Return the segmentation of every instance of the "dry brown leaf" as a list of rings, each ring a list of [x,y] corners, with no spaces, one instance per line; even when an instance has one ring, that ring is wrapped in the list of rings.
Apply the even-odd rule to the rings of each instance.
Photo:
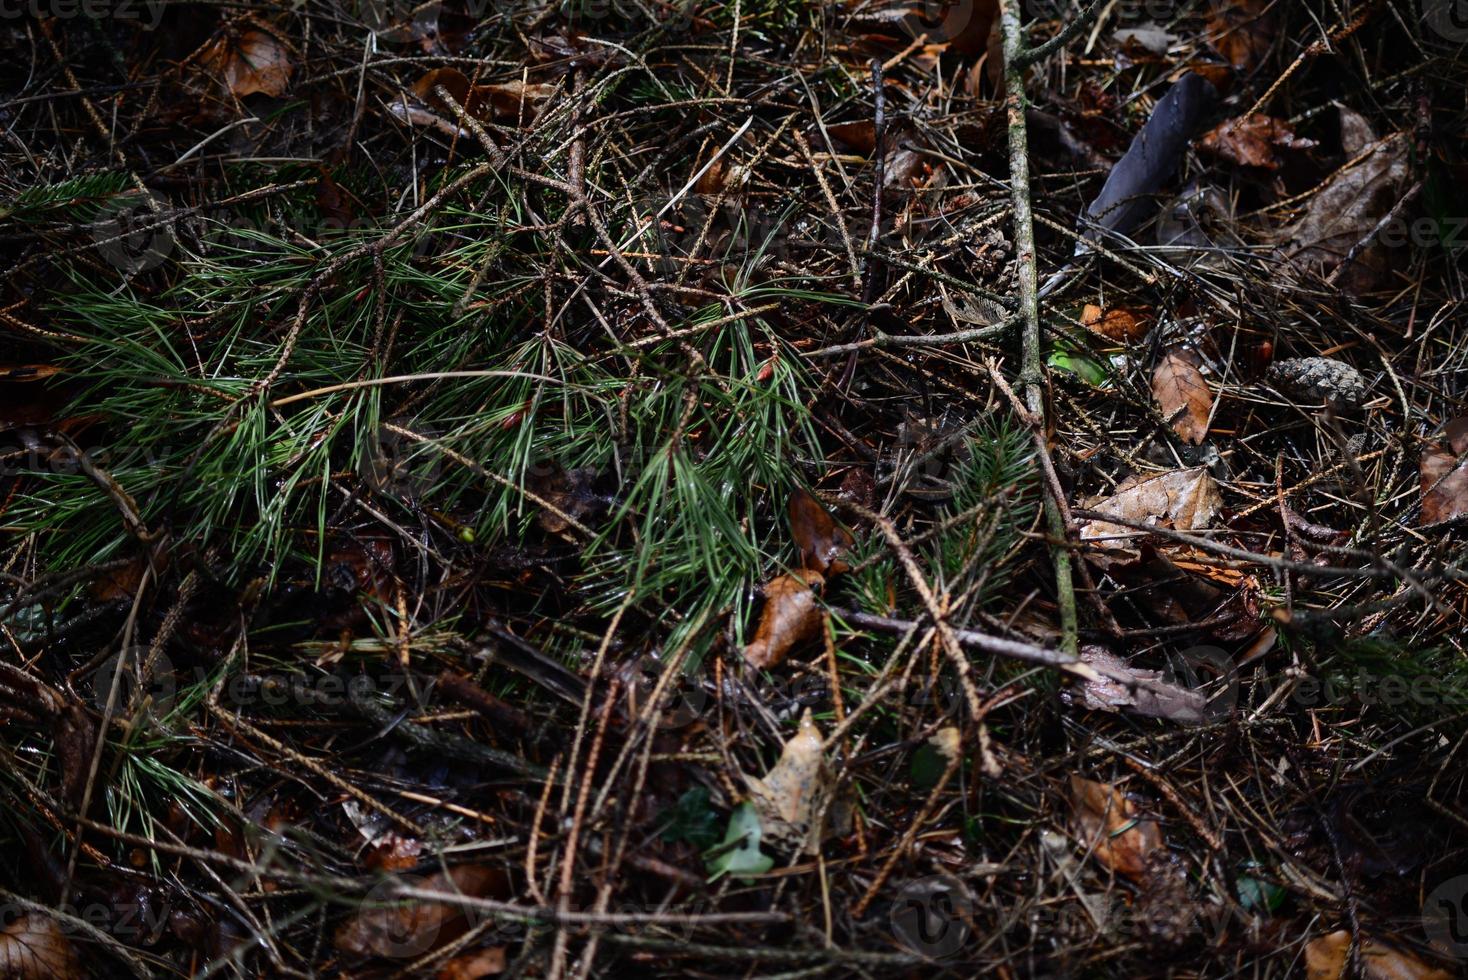
[[[874,153],[876,144],[875,123],[871,120],[857,120],[853,121],[828,124],[825,128],[828,135],[836,141],[864,156],[869,156]]]
[[[1213,400],[1211,391],[1199,368],[1200,359],[1193,352],[1173,347],[1165,352],[1153,375],[1152,389],[1164,418],[1169,420],[1175,432],[1185,441],[1196,445],[1202,443],[1207,435]]]
[[[822,503],[804,489],[797,489],[790,499],[788,506],[788,516],[792,536],[801,553],[802,567],[827,575],[837,575],[849,570],[849,566],[841,557],[853,543],[852,535],[837,524]]]
[[[1117,873],[1135,879],[1143,877],[1149,869],[1149,857],[1163,848],[1162,835],[1155,821],[1138,818],[1135,807],[1114,786],[1073,775],[1068,778],[1072,809],[1072,823],[1079,843],[1104,865]]]
[[[1429,966],[1410,954],[1391,946],[1363,937],[1360,950],[1361,975],[1366,980],[1450,980],[1452,974],[1447,971]],[[1339,980],[1348,976],[1347,965],[1351,943],[1351,933],[1347,930],[1340,930],[1314,939],[1305,947],[1307,980]]]
[[[765,605],[753,641],[745,647],[743,652],[747,661],[756,668],[765,669],[779,665],[795,646],[819,635],[823,621],[822,611],[817,600],[817,593],[824,583],[824,577],[814,570],[802,569],[776,578],[764,587]]]
[[[483,121],[494,119],[517,123],[530,121],[555,88],[550,84],[515,82],[473,85],[462,72],[452,68],[441,68],[428,71],[413,85],[413,93],[424,104],[447,114],[448,120],[457,119],[452,107],[437,93],[440,86],[468,116]]]
[[[1468,415],[1454,419],[1446,424],[1445,433],[1453,453],[1463,454],[1468,453]]]
[[[1260,64],[1267,55],[1275,39],[1275,22],[1270,10],[1273,5],[1272,0],[1213,0],[1208,21],[1209,40],[1224,58],[1238,70],[1247,72]]]
[[[209,73],[221,79],[229,92],[240,99],[255,93],[277,98],[287,93],[295,68],[291,54],[284,42],[267,30],[251,27],[233,36],[222,37],[208,46],[198,58],[199,64]]]
[[[0,975],[13,980],[70,980],[83,976],[80,961],[70,940],[56,921],[47,916],[24,913],[0,929]]]
[[[1468,460],[1436,447],[1424,450],[1420,463],[1420,476],[1422,497],[1420,525],[1431,525],[1468,515]]]
[[[1361,156],[1338,170],[1310,200],[1304,216],[1279,234],[1287,257],[1304,267],[1326,275],[1335,269],[1351,250],[1369,238],[1380,221],[1397,205],[1409,176],[1408,141],[1399,135],[1379,141]],[[1359,290],[1369,288],[1386,268],[1385,245],[1378,240],[1360,252],[1341,285]]]
[[[1091,503],[1090,509],[1141,523],[1160,525],[1183,531],[1209,527],[1221,508],[1222,500],[1216,483],[1206,469],[1202,467],[1172,471],[1124,486],[1113,495]],[[1077,531],[1082,542],[1094,541],[1104,550],[1088,552],[1088,559],[1103,569],[1122,561],[1135,561],[1139,555],[1135,541],[1143,532],[1120,525],[1095,520],[1083,523]],[[1129,535],[1133,540],[1097,541],[1119,535]]]
[[[749,778],[750,799],[757,811],[765,837],[800,846],[810,853],[818,852],[821,842],[828,836],[847,832],[851,808],[831,799],[835,784],[835,776],[823,753],[824,740],[808,708],[800,719],[798,731],[784,745],[780,759],[764,778]],[[826,817],[823,826],[812,825],[824,808]]]
[[[502,945],[483,949],[451,959],[436,973],[436,980],[476,980],[504,972],[506,965],[506,950]]]
[[[1119,342],[1136,342],[1145,337],[1153,323],[1152,311],[1146,308],[1130,309],[1120,307],[1104,308],[1088,303],[1083,310],[1081,320],[1083,326],[1102,337]]]
[[[436,901],[414,900],[392,902],[389,895],[380,902],[364,908],[336,930],[333,943],[340,951],[359,956],[393,958],[418,955],[439,944],[448,942],[464,931],[464,916],[461,908]],[[492,894],[508,898],[509,883],[501,870],[479,865],[460,865],[418,881],[408,877],[399,880],[424,890],[486,898]]]
[[[1296,136],[1289,122],[1259,113],[1249,115],[1225,121],[1203,136],[1199,142],[1199,148],[1238,165],[1273,170],[1279,169],[1283,162],[1278,151],[1286,149],[1302,150],[1317,146],[1315,141]]]

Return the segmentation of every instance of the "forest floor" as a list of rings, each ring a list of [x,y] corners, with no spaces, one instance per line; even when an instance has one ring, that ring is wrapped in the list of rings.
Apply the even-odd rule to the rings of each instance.
[[[31,0],[0,19],[0,545],[0,958],[4,977],[849,976],[1447,978],[1468,972],[1468,356],[1463,255],[1468,242],[1468,28],[1452,0],[970,0],[936,2],[339,0],[234,6],[141,0]]]

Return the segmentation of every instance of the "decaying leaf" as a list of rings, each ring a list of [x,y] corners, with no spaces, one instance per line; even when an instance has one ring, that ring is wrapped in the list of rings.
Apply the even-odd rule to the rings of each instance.
[[[1453,975],[1447,971],[1429,966],[1411,954],[1363,936],[1360,948],[1361,976],[1366,980],[1448,980]],[[1339,980],[1351,975],[1347,969],[1351,942],[1351,933],[1344,929],[1312,940],[1305,949],[1307,980]]]
[[[497,975],[505,971],[507,963],[505,946],[493,946],[455,957],[442,966],[436,975],[436,980],[479,980],[483,977]]]
[[[1423,452],[1420,463],[1420,478],[1422,495],[1420,524],[1426,526],[1468,515],[1468,459],[1438,448],[1429,448]]]
[[[1135,879],[1141,879],[1148,871],[1150,857],[1163,848],[1162,834],[1155,821],[1139,818],[1135,808],[1120,791],[1108,784],[1073,775],[1069,779],[1073,831],[1080,845],[1105,866],[1117,873]]]
[[[1130,309],[1121,307],[1104,308],[1093,304],[1087,304],[1082,311],[1081,324],[1093,333],[1110,340],[1121,342],[1136,342],[1144,338],[1152,326],[1154,319],[1152,311],[1145,308]]]
[[[1163,672],[1134,668],[1105,647],[1086,643],[1079,651],[1080,661],[1098,672],[1099,677],[1082,683],[1078,686],[1080,704],[1089,709],[1113,712],[1127,711],[1141,716],[1161,718],[1188,723],[1197,723],[1205,720],[1208,702],[1206,693],[1183,688],[1170,681]],[[1062,695],[1068,700],[1077,700],[1068,690]]]
[[[1240,71],[1252,70],[1262,62],[1276,39],[1275,24],[1271,9],[1274,5],[1273,0],[1212,0],[1208,24],[1210,42],[1227,61]]]
[[[1409,145],[1406,137],[1394,136],[1377,142],[1370,149],[1338,170],[1310,200],[1304,216],[1280,233],[1286,257],[1302,267],[1324,275],[1333,272],[1354,248],[1366,243],[1380,221],[1396,206],[1409,176]],[[1385,246],[1378,240],[1359,252],[1341,285],[1359,289],[1371,286],[1385,266]]]
[[[197,59],[199,65],[208,73],[221,80],[228,91],[240,99],[256,93],[278,98],[288,91],[295,67],[291,53],[283,41],[272,32],[258,27],[251,27],[236,34],[221,37],[202,50]]]
[[[853,542],[851,534],[837,524],[821,502],[805,490],[797,489],[790,499],[788,507],[789,522],[792,536],[801,553],[803,568],[827,575],[837,575],[849,570],[849,566],[841,557]]]
[[[1153,374],[1152,390],[1164,418],[1169,420],[1174,430],[1184,441],[1194,444],[1201,444],[1207,436],[1213,401],[1211,391],[1200,370],[1200,359],[1194,352],[1179,348],[1170,348],[1163,355]]]
[[[1315,141],[1296,136],[1292,127],[1284,120],[1258,113],[1224,121],[1200,139],[1199,149],[1241,166],[1255,167],[1270,170],[1278,170],[1283,163],[1279,151],[1308,149],[1317,145]]]
[[[1204,467],[1172,471],[1128,484],[1113,495],[1092,503],[1090,509],[1141,523],[1164,526],[1177,530],[1196,530],[1209,527],[1223,504],[1216,482]],[[1135,561],[1140,554],[1134,542],[1141,532],[1119,525],[1097,520],[1083,523],[1077,531],[1082,542],[1096,542],[1104,550],[1087,552],[1088,559],[1103,569],[1120,561]],[[1098,540],[1128,535],[1132,540]]]
[[[798,732],[786,742],[779,760],[766,776],[749,780],[750,800],[758,813],[765,835],[772,839],[803,847],[808,853],[815,853],[826,836],[849,831],[850,809],[832,796],[835,786],[835,776],[823,752],[823,739],[808,708],[800,719]],[[814,823],[823,810],[827,811],[821,826]]]
[[[417,955],[439,944],[448,942],[465,930],[463,910],[457,906],[439,902],[413,899],[392,902],[389,894],[383,901],[367,905],[336,930],[334,942],[337,949],[356,956],[394,958]],[[508,883],[502,871],[482,865],[461,865],[419,880],[404,878],[406,883],[425,890],[476,897],[486,897],[493,894],[508,898]]]
[[[56,921],[44,915],[25,913],[0,928],[0,975],[15,980],[69,980],[83,976],[80,961],[70,940]]]
[[[745,647],[743,652],[747,661],[756,668],[767,669],[782,662],[793,647],[818,635],[822,627],[823,618],[817,595],[824,583],[824,576],[807,568],[777,577],[764,587],[765,605],[753,641]]]

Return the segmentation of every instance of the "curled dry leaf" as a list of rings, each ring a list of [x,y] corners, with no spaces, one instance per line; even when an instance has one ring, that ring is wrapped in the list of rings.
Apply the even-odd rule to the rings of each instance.
[[[1172,348],[1165,352],[1153,374],[1152,389],[1164,417],[1169,420],[1175,432],[1185,441],[1196,445],[1202,443],[1207,435],[1213,401],[1211,391],[1199,367],[1200,360],[1194,352],[1178,348]]]
[[[258,27],[251,27],[235,35],[221,37],[204,48],[198,56],[198,63],[205,71],[221,80],[229,92],[240,99],[256,93],[278,98],[288,91],[295,67],[290,51],[282,40],[269,31]]]
[[[1449,980],[1451,973],[1429,966],[1410,954],[1391,946],[1363,936],[1360,949],[1361,977],[1365,980]],[[1350,975],[1347,969],[1352,934],[1345,929],[1311,940],[1305,949],[1307,980],[1336,980]]]
[[[1114,786],[1073,775],[1069,777],[1069,791],[1072,808],[1072,825],[1077,841],[1105,866],[1119,874],[1139,880],[1148,873],[1150,857],[1163,848],[1162,834],[1155,821],[1139,818],[1134,806]]]
[[[1409,178],[1409,143],[1404,137],[1394,136],[1380,141],[1337,171],[1309,201],[1305,214],[1279,234],[1287,257],[1302,267],[1325,275],[1336,269],[1353,248],[1368,240],[1379,222],[1395,208]],[[1371,286],[1385,269],[1385,247],[1379,240],[1359,252],[1341,285],[1359,289]]]
[[[1222,500],[1216,483],[1206,469],[1202,467],[1172,471],[1124,485],[1116,494],[1092,503],[1090,509],[1141,523],[1160,525],[1182,531],[1203,529],[1213,522],[1222,506]],[[1125,536],[1136,539],[1140,532],[1124,526],[1097,520],[1084,522],[1077,530],[1081,541],[1098,544],[1102,550],[1088,552],[1087,558],[1101,568],[1137,560],[1140,554],[1134,542],[1126,540],[1097,540]]]
[[[1258,113],[1224,121],[1200,139],[1198,148],[1238,165],[1273,170],[1279,169],[1283,162],[1279,150],[1307,150],[1317,145],[1315,141],[1296,136],[1291,126],[1284,120]]]
[[[765,605],[753,641],[745,647],[743,652],[747,661],[756,668],[765,669],[779,665],[794,646],[817,636],[822,628],[823,618],[816,594],[824,583],[824,577],[817,571],[803,569],[776,578],[764,587]]]
[[[833,797],[836,777],[823,752],[823,739],[808,708],[800,719],[798,732],[786,742],[779,760],[766,776],[749,780],[751,800],[758,814],[766,837],[802,847],[813,854],[827,836],[849,832],[850,807]],[[825,818],[820,826],[814,823],[823,811]]]
[[[69,980],[84,976],[76,951],[70,940],[56,921],[44,915],[25,913],[0,929],[0,975],[15,980]]]
[[[788,509],[789,522],[792,536],[801,553],[802,567],[826,575],[837,575],[849,570],[849,566],[841,557],[854,541],[851,534],[837,524],[821,502],[805,490],[799,488],[790,498]]]
[[[1143,308],[1131,309],[1119,307],[1104,308],[1093,304],[1087,304],[1082,311],[1081,324],[1092,332],[1107,339],[1120,342],[1135,342],[1144,338],[1153,324],[1153,315],[1150,309]]]
[[[1422,497],[1420,524],[1426,526],[1451,520],[1468,514],[1468,459],[1438,448],[1424,450],[1420,463],[1420,476]]]

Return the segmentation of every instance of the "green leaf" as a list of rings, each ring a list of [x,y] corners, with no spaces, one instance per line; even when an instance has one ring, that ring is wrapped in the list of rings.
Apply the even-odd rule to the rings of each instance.
[[[1248,911],[1264,913],[1274,912],[1284,902],[1285,891],[1280,887],[1270,882],[1250,876],[1240,876],[1237,882],[1237,891],[1240,904]],[[1255,868],[1260,867],[1256,862],[1247,862],[1244,867]]]
[[[686,841],[703,851],[708,850],[718,841],[718,814],[710,807],[710,795],[707,787],[697,786],[685,792],[663,815],[665,826],[661,833],[662,839],[669,842]]]
[[[1082,380],[1094,386],[1103,387],[1109,384],[1111,379],[1111,372],[1108,365],[1079,349],[1066,344],[1057,344],[1047,360],[1048,366],[1074,374]]]
[[[727,831],[723,842],[709,853],[715,855],[707,859],[707,868],[711,876],[710,881],[715,881],[727,873],[748,881],[748,876],[766,873],[773,867],[774,860],[760,851],[759,846],[762,836],[762,828],[757,814],[752,804],[746,802],[735,809],[731,814]]]

